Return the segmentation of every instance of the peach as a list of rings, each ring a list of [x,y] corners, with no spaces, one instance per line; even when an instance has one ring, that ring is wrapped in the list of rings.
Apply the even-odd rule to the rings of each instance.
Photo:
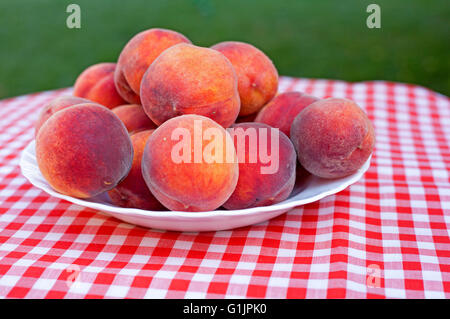
[[[261,108],[275,96],[278,88],[278,72],[270,59],[261,51],[255,47],[247,43],[229,41],[219,43],[211,47],[225,55],[228,58],[235,69],[238,77],[238,88],[241,102],[240,117],[258,112]]]
[[[239,161],[239,177],[237,185],[233,193],[223,206],[228,209],[242,209],[254,207],[271,205],[285,200],[291,193],[294,187],[296,176],[296,155],[294,147],[288,137],[283,133],[277,129],[261,123],[240,123],[233,126],[230,132],[233,138]],[[262,154],[270,155],[270,161],[263,156]]]
[[[375,140],[373,126],[364,111],[352,100],[337,98],[329,98],[314,102],[301,111],[295,119],[291,127],[291,139],[296,149],[299,161],[310,173],[323,178],[337,178],[346,176],[354,173],[364,164],[372,152]]]
[[[120,95],[128,102],[134,104],[140,104],[140,87],[142,78],[147,69],[162,52],[172,46],[179,43],[192,43],[185,36],[175,31],[156,28],[143,31],[135,35],[125,46],[120,54],[118,61],[118,65],[115,74],[115,83]]]
[[[265,106],[260,111],[255,119],[255,122],[265,123],[273,127],[278,128],[290,138],[290,130],[292,123],[297,115],[308,105],[318,100],[318,98],[299,92],[295,92],[293,91],[279,94]]]
[[[47,120],[49,118],[56,112],[63,109],[74,105],[86,103],[92,103],[92,101],[82,98],[71,96],[62,96],[52,100],[46,105],[42,108],[38,116],[38,118],[35,124],[35,137],[37,136],[38,132],[41,127]]]
[[[142,162],[142,174],[150,190],[159,201],[170,210],[187,211],[209,211],[220,207],[229,197],[234,190],[238,179],[239,169],[234,147],[229,133],[222,127],[212,120],[203,116],[190,114],[173,118],[165,122],[154,131],[150,136],[145,147]]]
[[[127,176],[114,188],[109,191],[108,192],[113,204],[123,207],[128,207],[149,210],[163,210],[164,208],[153,195],[148,188],[143,178],[142,173],[141,166],[143,151],[149,136],[152,134],[153,130],[145,130],[131,135],[131,140],[134,152],[133,160],[131,169]]]
[[[150,119],[145,113],[141,105],[135,104],[127,104],[129,105],[124,105],[116,107],[112,110],[114,114],[119,117],[119,119],[123,122],[127,129],[130,134],[143,130],[154,129],[157,127]]]
[[[41,172],[50,185],[58,192],[71,196],[82,198],[92,197],[115,187],[128,173],[132,165],[133,153],[132,145],[126,129],[122,122],[108,108],[92,103],[86,103],[72,106],[57,112],[50,117],[40,129],[36,139],[36,152],[37,162]]]
[[[173,117],[185,114],[196,114],[208,117],[225,127],[232,125],[235,121],[239,113],[240,103],[237,87],[237,76],[231,64],[224,55],[217,51],[188,44],[178,44],[168,49],[159,56],[149,68],[143,78],[141,88],[141,99],[144,110],[157,126]]]
[[[85,98],[105,106],[111,109],[115,107],[126,103],[119,94],[116,89],[114,82],[114,72],[116,67],[116,63],[99,63],[89,67],[80,74],[75,82],[73,95],[79,97]]]

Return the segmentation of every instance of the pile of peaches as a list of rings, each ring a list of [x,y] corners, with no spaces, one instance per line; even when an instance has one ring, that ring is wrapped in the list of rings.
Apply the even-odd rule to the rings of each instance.
[[[278,93],[278,72],[270,59],[261,51],[252,45],[241,42],[221,42],[209,48],[196,46],[182,34],[170,30],[153,28],[136,34],[124,47],[116,63],[101,63],[89,67],[77,77],[72,96],[65,96],[54,99],[43,108],[36,123],[36,156],[40,171],[51,186],[60,193],[79,198],[89,198],[107,192],[114,205],[149,210],[210,211],[222,207],[229,209],[241,209],[275,204],[289,197],[296,181],[307,173],[323,178],[339,178],[355,173],[368,159],[374,147],[374,130],[364,111],[354,101],[337,98],[320,99],[300,92]],[[259,155],[268,154],[275,149],[277,158],[276,170],[265,174],[261,168],[268,164]],[[181,154],[186,157],[197,153],[201,156],[195,161],[174,160]],[[253,129],[258,143],[251,146],[249,129]],[[238,141],[249,141],[243,149],[238,149]],[[198,133],[204,138],[195,140]]]

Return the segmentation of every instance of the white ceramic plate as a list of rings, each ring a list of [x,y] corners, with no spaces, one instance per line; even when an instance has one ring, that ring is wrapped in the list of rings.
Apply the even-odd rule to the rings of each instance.
[[[35,186],[55,197],[63,199],[78,205],[91,208],[106,213],[126,222],[146,227],[168,230],[181,231],[215,231],[236,228],[263,222],[288,211],[292,208],[319,200],[329,195],[339,192],[360,179],[370,166],[370,159],[353,175],[338,179],[329,180],[320,178],[310,175],[301,182],[297,183],[291,196],[283,202],[269,206],[237,210],[218,210],[206,212],[156,211],[150,211],[138,209],[117,207],[111,204],[109,197],[105,194],[88,199],[79,199],[56,192],[47,182],[42,175],[37,164],[35,152],[35,142],[31,141],[21,154],[20,165],[22,174]]]

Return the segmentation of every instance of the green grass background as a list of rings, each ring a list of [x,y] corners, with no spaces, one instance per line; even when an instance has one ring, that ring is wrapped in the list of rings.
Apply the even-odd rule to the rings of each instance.
[[[388,80],[420,84],[445,94],[450,95],[450,26],[450,7],[447,0],[411,0],[407,1],[389,0],[354,1],[320,0],[172,0],[168,1],[120,0],[99,1],[89,0],[54,1],[46,0],[1,0],[0,5],[0,98],[62,87],[71,86],[79,73],[90,64],[106,61],[115,61],[124,44],[137,32],[152,27],[161,27],[173,29],[183,33],[197,45],[208,46],[220,41],[235,40],[250,42],[264,51],[272,58],[280,74],[301,77],[340,79],[350,81],[373,80]],[[67,29],[66,24],[66,6],[71,3],[78,3],[82,9],[81,29]],[[366,5],[375,2],[381,6],[381,29],[370,29],[366,28]]]

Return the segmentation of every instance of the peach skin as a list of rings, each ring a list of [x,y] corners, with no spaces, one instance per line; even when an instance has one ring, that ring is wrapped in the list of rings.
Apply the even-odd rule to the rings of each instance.
[[[130,134],[143,130],[154,129],[157,127],[145,113],[141,105],[135,104],[129,104],[125,105],[119,106],[113,109],[113,113],[117,115],[122,122],[123,122],[127,129]]]
[[[114,188],[128,173],[131,167],[133,158],[133,151],[132,144],[125,126],[109,109],[94,103],[87,103],[72,106],[57,112],[48,119],[40,129],[36,139],[36,157],[39,168],[46,180],[56,191],[73,197],[86,198],[94,196]]]
[[[196,114],[209,117],[224,127],[228,127],[234,123],[239,113],[240,103],[237,87],[237,77],[233,67],[226,57],[218,51],[187,44],[178,44],[164,51],[152,64],[144,75],[141,86],[141,99],[144,110],[154,123],[159,125],[171,118],[185,114]]]
[[[283,201],[289,196],[293,189],[295,183],[296,173],[296,155],[294,147],[288,137],[277,129],[261,123],[240,123],[232,126],[230,133],[233,139],[239,161],[239,177],[237,185],[233,193],[223,206],[228,209],[242,209],[254,207],[271,205]],[[265,159],[266,156],[261,154],[270,154],[271,162]],[[267,169],[272,166],[273,170]],[[272,162],[275,161],[276,165]]]
[[[301,111],[295,119],[291,127],[291,139],[296,149],[299,161],[306,170],[315,175],[324,178],[340,178],[355,173],[366,161],[372,152],[375,140],[373,126],[364,111],[353,101],[340,98],[329,98],[314,102]]]
[[[38,118],[35,124],[35,137],[36,137],[41,126],[56,112],[63,109],[74,105],[86,103],[92,103],[92,101],[82,98],[71,96],[62,96],[52,100],[46,105],[42,108],[38,116]]]
[[[134,152],[133,161],[131,169],[127,176],[114,188],[108,192],[113,204],[123,207],[128,207],[149,210],[165,210],[164,206],[155,198],[148,188],[143,178],[142,173],[141,166],[143,151],[149,136],[152,134],[153,130],[145,130],[131,135],[131,140]]]
[[[171,30],[156,28],[143,31],[135,35],[125,46],[120,54],[117,64],[117,68],[114,76],[117,89],[122,97],[131,104],[140,104],[140,87],[142,78],[147,69],[160,54],[167,49],[172,46],[179,43],[192,43],[185,36],[177,32]]]
[[[165,122],[154,131],[149,138],[145,147],[142,162],[142,173],[145,181],[150,190],[159,201],[170,210],[183,211],[211,211],[221,206],[229,197],[236,187],[239,172],[237,159],[233,143],[229,134],[225,129],[211,119],[197,115],[183,115],[171,119]]]
[[[295,118],[305,107],[320,99],[300,92],[287,92],[279,94],[273,99],[259,112],[254,121],[267,124],[273,127],[278,128],[290,138],[290,128]]]
[[[225,55],[228,58],[235,69],[238,77],[238,87],[241,103],[241,107],[239,116],[246,116],[257,112],[268,102],[275,96],[278,88],[278,73],[273,63],[263,52],[252,45],[241,42],[230,41],[219,43],[211,47]]]
[[[114,72],[116,67],[116,63],[99,63],[89,67],[79,75],[74,85],[74,96],[84,98],[100,104],[110,109],[126,103],[119,94],[116,89],[114,82]]]

